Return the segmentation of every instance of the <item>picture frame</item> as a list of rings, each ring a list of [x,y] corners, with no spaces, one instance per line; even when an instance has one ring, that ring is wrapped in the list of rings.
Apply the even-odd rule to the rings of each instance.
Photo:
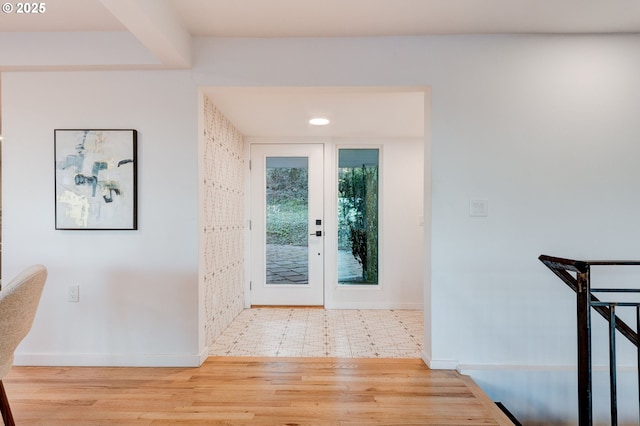
[[[137,130],[131,129],[54,129],[55,180],[55,230],[137,230]]]

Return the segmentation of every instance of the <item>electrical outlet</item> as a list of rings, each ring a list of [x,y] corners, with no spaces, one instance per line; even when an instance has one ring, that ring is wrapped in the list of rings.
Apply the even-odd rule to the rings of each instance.
[[[72,285],[68,286],[68,302],[75,302],[73,303],[79,302],[79,286],[77,285]]]

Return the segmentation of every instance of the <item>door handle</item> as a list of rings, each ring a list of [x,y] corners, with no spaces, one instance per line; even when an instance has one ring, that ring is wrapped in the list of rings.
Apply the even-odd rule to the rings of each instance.
[[[315,233],[312,233],[308,235],[314,236],[318,236],[318,237],[322,236],[322,231],[315,231]]]

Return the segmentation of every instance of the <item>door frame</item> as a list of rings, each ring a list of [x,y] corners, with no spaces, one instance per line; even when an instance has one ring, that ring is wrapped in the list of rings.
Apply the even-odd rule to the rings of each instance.
[[[250,262],[246,262],[245,270],[248,274],[249,286],[248,295],[245,299],[248,306],[275,305],[271,300],[283,300],[277,305],[319,306],[324,307],[326,303],[325,288],[325,228],[325,177],[326,170],[325,155],[325,147],[323,143],[313,142],[303,143],[250,143],[248,149],[249,166],[248,193],[249,204],[248,209],[249,230],[248,235]],[[268,284],[262,275],[266,266],[265,237],[256,233],[264,230],[264,212],[254,211],[265,209],[264,201],[256,197],[263,197],[264,164],[255,164],[271,154],[268,150],[272,151],[274,156],[309,156],[309,176],[316,174],[315,182],[309,181],[311,192],[311,185],[315,185],[316,200],[309,199],[309,233],[320,230],[323,237],[309,237],[309,285],[291,284]],[[261,286],[270,287],[271,296],[262,292],[260,303],[255,303],[256,290]],[[320,226],[311,224],[319,217],[322,221]],[[262,157],[260,159],[254,158],[254,151]],[[312,274],[315,275],[315,282],[311,282]],[[253,193],[256,187],[260,187],[259,191]],[[318,257],[313,256],[312,251],[317,253]],[[278,154],[285,151],[287,155]]]

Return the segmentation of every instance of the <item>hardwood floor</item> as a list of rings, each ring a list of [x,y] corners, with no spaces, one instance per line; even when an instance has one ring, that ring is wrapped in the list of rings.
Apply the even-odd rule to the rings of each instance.
[[[211,357],[199,368],[104,368],[82,367],[14,367],[4,381],[17,425],[146,425],[177,424],[210,425],[221,424],[244,425],[362,425],[385,424],[408,425],[512,425],[508,419],[471,380],[453,371],[429,370],[421,360],[411,359],[267,358],[231,357]]]

